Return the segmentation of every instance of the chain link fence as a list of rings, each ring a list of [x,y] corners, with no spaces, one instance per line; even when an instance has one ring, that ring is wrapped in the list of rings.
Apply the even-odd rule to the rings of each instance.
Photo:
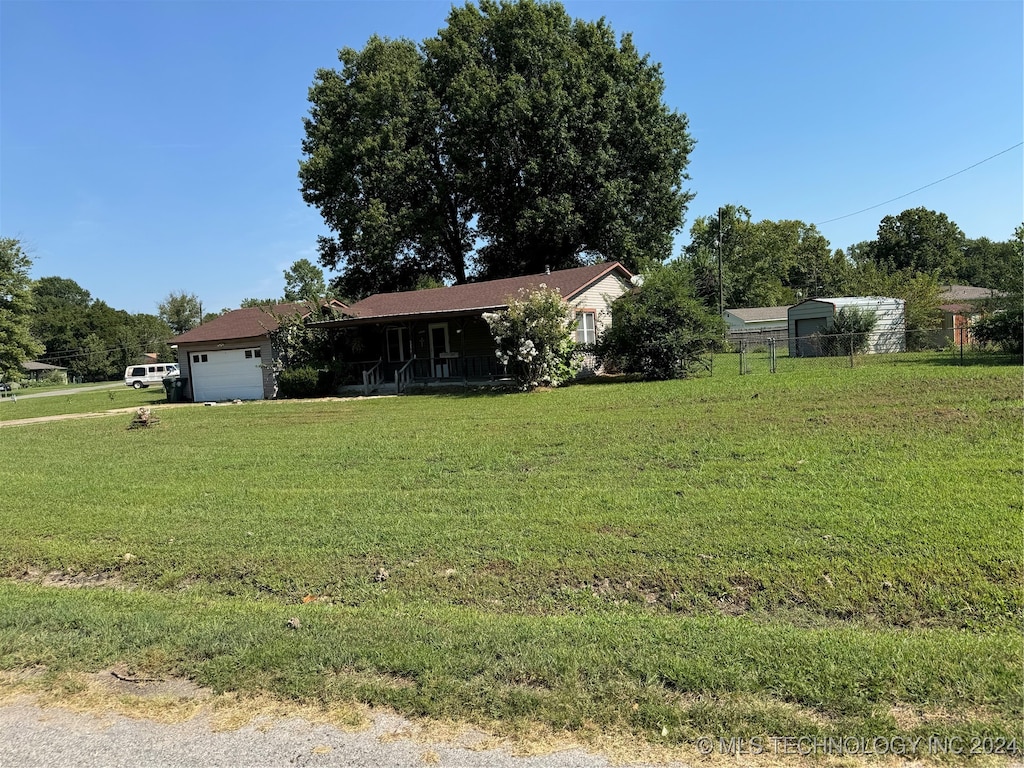
[[[986,364],[1005,356],[977,342],[968,326],[951,330],[910,331],[879,345],[873,334],[816,334],[804,337],[790,337],[784,332],[756,334],[748,333],[730,340],[734,355],[716,355],[714,366],[737,365],[741,375],[824,369],[851,368],[866,365],[897,365],[913,360],[929,359],[954,365]]]

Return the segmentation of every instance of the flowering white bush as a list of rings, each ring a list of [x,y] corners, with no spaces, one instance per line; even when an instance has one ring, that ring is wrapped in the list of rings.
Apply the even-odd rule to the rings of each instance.
[[[508,309],[493,313],[483,314],[497,345],[496,356],[521,389],[527,390],[540,386],[557,386],[571,379],[579,371],[579,357],[576,353],[573,316],[558,292],[541,284],[537,290],[520,290],[519,298],[510,299]]]

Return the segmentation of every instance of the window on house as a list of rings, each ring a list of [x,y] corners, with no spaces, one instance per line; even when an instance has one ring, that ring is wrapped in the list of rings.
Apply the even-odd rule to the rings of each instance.
[[[388,328],[386,334],[388,360],[391,362],[400,362],[406,360],[406,346],[404,342],[405,336],[404,328]]]
[[[194,363],[207,362],[208,358],[207,354],[194,354],[192,358],[193,362]]]
[[[577,320],[576,339],[577,343],[584,344],[593,344],[596,340],[596,313],[592,311],[581,311],[576,313]]]
[[[254,356],[252,350],[245,350],[244,355],[246,359],[250,359]]]

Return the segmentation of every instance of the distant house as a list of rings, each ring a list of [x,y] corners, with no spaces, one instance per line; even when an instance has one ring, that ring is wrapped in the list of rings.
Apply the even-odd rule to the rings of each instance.
[[[274,353],[269,334],[280,326],[279,318],[297,314],[307,318],[317,307],[306,303],[286,303],[239,309],[225,313],[172,339],[168,343],[175,347],[182,377],[187,379],[183,396],[196,401],[215,401],[239,399],[268,399],[276,396],[277,382],[271,363]],[[330,309],[340,309],[345,306],[339,302],[331,302]]]
[[[62,383],[68,383],[67,368],[34,361],[27,361],[22,363],[22,367],[30,380],[37,381],[46,378]]]
[[[873,312],[878,320],[869,336],[865,353],[906,352],[906,336],[905,303],[902,299],[882,297],[838,297],[808,299],[789,308],[787,313],[790,356],[812,357],[820,355],[819,346],[816,342],[816,335],[828,333],[838,312],[845,308],[853,308]]]
[[[312,323],[314,327],[351,330],[359,336],[367,361],[364,372],[380,382],[394,382],[396,372],[414,381],[487,379],[505,375],[495,355],[496,345],[482,316],[486,313],[506,309],[510,299],[519,298],[520,292],[545,286],[550,289],[557,289],[575,316],[577,342],[592,343],[611,321],[611,302],[631,289],[632,273],[616,261],[547,273],[414,291],[375,294],[348,307],[341,319]]]
[[[757,341],[773,337],[783,340],[788,334],[788,315],[789,305],[784,306],[728,309],[724,310],[723,317],[726,323],[730,341],[736,343],[746,341]]]
[[[941,303],[939,308],[942,313],[942,321],[941,330],[936,334],[939,345],[948,344],[959,345],[973,343],[974,339],[970,327],[980,316],[980,307],[985,301],[1006,296],[1003,292],[972,286],[950,285],[944,287],[939,296]]]

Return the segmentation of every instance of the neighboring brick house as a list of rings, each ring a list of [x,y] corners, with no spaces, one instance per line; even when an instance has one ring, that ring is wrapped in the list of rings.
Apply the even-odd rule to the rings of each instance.
[[[239,399],[271,399],[277,395],[277,380],[271,365],[274,353],[269,334],[279,327],[279,318],[297,314],[308,317],[315,307],[307,303],[283,303],[274,305],[239,309],[225,313],[170,340],[169,344],[176,348],[182,377],[188,378],[183,392],[187,399],[198,401],[215,401]],[[336,309],[345,308],[340,302],[332,302],[329,306]]]
[[[942,326],[938,335],[940,342],[953,345],[972,344],[974,340],[970,327],[976,319],[980,317],[980,307],[985,301],[1006,296],[1003,292],[973,286],[949,285],[943,288],[939,295],[941,303],[939,307],[942,313]]]

